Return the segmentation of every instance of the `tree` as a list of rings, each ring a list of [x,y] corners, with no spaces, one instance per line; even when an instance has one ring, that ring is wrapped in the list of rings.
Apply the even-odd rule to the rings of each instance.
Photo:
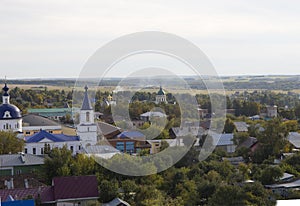
[[[99,198],[102,203],[104,203],[108,202],[112,200],[118,196],[118,182],[114,179],[115,180],[107,181],[109,180],[104,180],[100,183],[99,188],[100,192],[100,196]]]
[[[235,126],[232,120],[228,118],[227,118],[225,122],[224,128],[223,132],[226,133],[233,133],[235,129]]]
[[[265,185],[268,184],[272,184],[281,177],[283,176],[283,172],[280,167],[276,166],[269,166],[262,170],[262,171],[261,175],[259,179],[260,182]]]
[[[122,181],[121,186],[123,190],[124,194],[124,198],[126,202],[132,203],[134,199],[133,199],[138,189],[138,187],[135,182],[135,181],[127,179],[127,180]]]
[[[241,205],[245,205],[245,200],[244,202],[245,193],[244,195],[240,187],[231,185],[222,185],[220,186],[219,186],[215,193],[214,193],[209,201],[209,205],[213,206],[217,206],[221,205],[224,206]]]
[[[60,176],[67,176],[71,175],[71,170],[70,168],[73,162],[72,155],[72,151],[68,150],[66,146],[62,147],[64,148],[55,148],[49,153],[48,157],[46,157],[44,166],[45,172],[47,176],[48,182],[50,183],[53,177]]]
[[[23,140],[19,138],[17,138],[17,134],[11,131],[8,132],[4,131],[0,131],[0,154],[14,154],[23,151],[24,145],[25,144]]]

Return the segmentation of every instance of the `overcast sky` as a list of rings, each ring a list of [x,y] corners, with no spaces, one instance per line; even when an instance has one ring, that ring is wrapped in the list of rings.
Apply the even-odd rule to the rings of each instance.
[[[0,76],[11,78],[42,77],[76,77],[87,60],[94,52],[104,44],[114,39],[126,34],[143,31],[161,31],[176,34],[196,44],[209,58],[220,75],[267,74],[300,74],[300,0],[212,0],[208,1],[190,0],[183,1],[167,0],[94,0],[85,1],[45,0],[0,0]]]

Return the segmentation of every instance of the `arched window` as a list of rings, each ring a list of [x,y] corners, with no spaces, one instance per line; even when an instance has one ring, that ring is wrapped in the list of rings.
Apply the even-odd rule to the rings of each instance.
[[[90,112],[86,112],[86,122],[89,122],[90,120]]]

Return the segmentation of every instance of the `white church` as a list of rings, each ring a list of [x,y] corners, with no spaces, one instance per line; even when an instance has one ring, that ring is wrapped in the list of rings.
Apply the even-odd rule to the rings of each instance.
[[[25,139],[25,147],[23,152],[29,154],[39,155],[43,155],[46,149],[49,150],[53,148],[62,148],[65,144],[69,150],[71,150],[74,155],[79,152],[82,152],[86,147],[98,144],[97,143],[97,126],[94,120],[94,111],[91,104],[88,94],[88,88],[89,87],[85,86],[85,90],[83,102],[80,111],[80,121],[77,127],[77,136],[71,136],[63,134],[52,134],[44,130],[42,130],[34,135],[25,137],[21,135],[22,131],[22,119],[21,112],[18,107],[10,103],[10,97],[8,93],[9,88],[8,88],[6,82],[3,88],[3,101],[0,107],[0,130],[5,131],[10,131],[17,132],[19,137]]]

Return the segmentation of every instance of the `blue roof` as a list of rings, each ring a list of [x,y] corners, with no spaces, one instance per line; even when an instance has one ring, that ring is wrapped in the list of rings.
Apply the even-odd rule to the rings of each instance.
[[[116,136],[119,138],[134,138],[132,139],[137,138],[145,138],[145,135],[142,133],[138,131],[125,131]]]
[[[21,113],[19,109],[19,108],[12,104],[1,104],[0,107],[0,119],[20,119],[21,117]],[[7,111],[10,116],[9,117],[5,117]]]
[[[46,130],[41,130],[41,131],[31,136],[25,137],[26,144],[27,143],[35,143],[39,142],[45,138],[50,140],[54,142],[60,142],[75,141],[79,141],[79,137],[77,136],[70,136],[62,134],[51,134],[45,131]]]

